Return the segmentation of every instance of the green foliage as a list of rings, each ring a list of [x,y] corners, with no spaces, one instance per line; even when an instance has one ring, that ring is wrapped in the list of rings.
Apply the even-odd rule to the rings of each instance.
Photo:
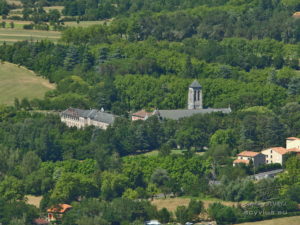
[[[24,197],[24,187],[21,180],[18,179],[12,176],[6,176],[0,183],[0,190],[1,198],[2,198],[7,201],[22,200]]]

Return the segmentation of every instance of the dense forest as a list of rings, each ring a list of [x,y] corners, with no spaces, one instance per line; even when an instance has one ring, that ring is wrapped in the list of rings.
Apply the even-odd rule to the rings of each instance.
[[[265,219],[283,215],[248,215],[247,210],[283,211],[290,215],[299,215],[298,205],[300,201],[300,158],[292,155],[283,166],[286,172],[274,179],[266,179],[256,182],[248,178],[252,173],[281,167],[281,165],[271,165],[263,166],[254,171],[252,166],[231,167],[234,155],[244,150],[259,151],[270,146],[285,146],[285,137],[300,135],[300,64],[300,20],[292,17],[293,13],[300,10],[300,2],[292,0],[170,0],[162,1],[104,0],[69,0],[23,1],[24,15],[36,22],[59,21],[60,15],[55,12],[48,13],[38,8],[54,5],[64,6],[62,15],[80,20],[111,19],[108,23],[86,27],[63,28],[61,40],[56,44],[46,40],[37,42],[27,41],[0,45],[0,62],[8,61],[32,70],[56,85],[56,89],[48,92],[43,99],[15,99],[15,106],[0,106],[0,223],[5,224],[32,224],[33,219],[43,216],[47,208],[60,203],[69,203],[74,207],[63,217],[62,224],[71,225],[112,225],[143,224],[146,220],[157,219],[164,223],[198,221],[199,212],[205,213],[220,224],[228,224]],[[161,120],[154,116],[144,121],[130,121],[130,114],[141,109],[186,109],[188,86],[196,78],[203,87],[204,107],[231,107],[232,114],[215,113],[195,116],[178,120]],[[106,131],[91,126],[84,129],[69,128],[61,122],[57,113],[69,107],[102,109],[120,116]],[[188,206],[179,206],[174,213],[164,208],[159,210],[150,203],[156,195],[195,198]],[[242,201],[257,202],[262,204],[227,206],[217,203],[211,204],[207,210],[201,201],[204,197],[213,197],[221,200],[238,202]],[[26,195],[43,196],[39,209],[26,204]],[[11,7],[4,0],[0,0],[0,15],[7,15]],[[267,204],[271,201],[282,202],[276,205]],[[179,148],[180,154],[174,154],[174,150]],[[220,181],[215,186],[211,181]]]

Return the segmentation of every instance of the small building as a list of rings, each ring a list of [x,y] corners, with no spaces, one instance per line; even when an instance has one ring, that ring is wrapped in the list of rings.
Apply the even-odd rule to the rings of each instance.
[[[47,215],[47,220],[50,222],[57,221],[61,220],[63,215],[72,208],[72,206],[67,204],[59,204],[56,206],[52,207],[47,210],[48,216]]]
[[[247,151],[243,151],[237,155],[237,159],[233,161],[233,166],[237,166],[235,165],[242,163],[248,165],[249,165],[250,161],[252,161],[255,168],[261,165],[265,164],[266,159],[265,155],[264,155],[259,152]]]
[[[285,156],[290,152],[285,149],[286,148],[280,147],[272,147],[261,151],[266,157],[266,162],[267,164],[278,163],[282,165],[283,165],[284,162],[286,157]]]
[[[268,171],[266,172],[258,173],[254,175],[253,175],[250,177],[256,180],[259,180],[269,178],[273,178],[278,174],[283,172],[283,169],[278,169],[276,170]]]
[[[286,138],[286,149],[293,149],[295,148],[300,149],[300,138],[294,137],[290,137]]]
[[[115,115],[108,113],[104,112],[104,110],[98,110],[94,109],[90,110],[85,110],[73,108],[68,108],[68,109],[64,111],[60,114],[61,120],[64,123],[69,127],[72,127],[83,128],[87,126],[93,126],[98,127],[102,129],[107,129],[107,127],[113,123],[116,117]]]
[[[149,118],[149,117],[153,115],[153,112],[148,112],[144,110],[139,110],[141,111],[136,112],[131,115],[131,119],[132,121],[141,120],[145,120]]]

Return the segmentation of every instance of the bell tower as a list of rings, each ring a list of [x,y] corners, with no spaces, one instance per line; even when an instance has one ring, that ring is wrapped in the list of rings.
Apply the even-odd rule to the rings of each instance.
[[[197,80],[194,80],[190,86],[189,85],[188,100],[188,109],[203,109],[202,96],[202,87]]]

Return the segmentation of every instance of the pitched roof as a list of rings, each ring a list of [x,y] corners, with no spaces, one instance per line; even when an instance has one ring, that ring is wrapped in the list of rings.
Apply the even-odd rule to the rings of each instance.
[[[249,157],[254,157],[259,154],[261,153],[259,152],[248,151],[244,151],[240,153],[239,152],[238,156]]]
[[[296,148],[290,148],[292,149],[287,149],[288,152],[293,152],[300,153],[300,149]]]
[[[300,140],[300,138],[294,137],[289,137],[285,139],[289,140],[293,140],[292,141],[296,140]]]
[[[202,88],[202,87],[197,80],[194,80],[190,85],[189,87],[192,88]]]
[[[144,110],[140,110],[140,111],[133,113],[132,116],[135,116],[145,118],[147,116],[151,116],[152,114],[152,112],[148,112]]]
[[[232,162],[234,163],[237,164],[235,163],[240,163],[249,164],[249,160],[239,159],[237,159]]]
[[[100,111],[100,110],[93,109],[91,110],[85,110],[74,108],[68,108],[68,109],[62,112],[61,115],[65,115],[79,118],[77,117],[89,118],[92,120],[109,124],[112,124],[114,121],[116,116],[112,114]]]
[[[208,113],[219,112],[226,113],[226,114],[231,112],[231,109],[229,108],[208,108],[204,109],[188,109],[170,110],[156,110],[155,109],[154,114],[159,116],[164,119],[170,119],[177,120],[181,118],[188,117],[190,117],[196,114],[204,114]]]
[[[293,15],[294,18],[300,18],[300,12],[295,12]]]
[[[282,147],[271,147],[262,151],[269,150],[270,150],[270,149],[277,152],[278,153],[282,155],[286,154],[287,153],[289,152],[284,148]]]
[[[42,218],[38,218],[33,221],[35,223],[33,224],[42,225],[47,225],[50,223],[48,221]]]
[[[57,206],[49,208],[48,210],[47,208],[47,212],[54,213],[62,213],[67,212],[65,211],[72,208],[72,206],[71,205],[65,204],[58,204]]]

